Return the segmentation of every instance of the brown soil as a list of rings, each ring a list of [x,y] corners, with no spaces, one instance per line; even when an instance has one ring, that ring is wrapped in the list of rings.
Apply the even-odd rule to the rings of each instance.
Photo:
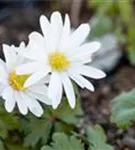
[[[93,93],[90,92],[86,90],[81,90],[82,105],[85,113],[84,125],[96,124],[99,123],[105,130],[108,137],[108,142],[114,145],[115,149],[118,150],[134,150],[135,148],[135,141],[133,135],[135,135],[135,131],[133,127],[127,130],[118,129],[115,125],[111,123],[110,118],[110,104],[112,99],[116,96],[124,91],[129,91],[133,88],[135,87],[135,75],[134,77],[135,72],[135,68],[128,65],[123,65],[118,67],[117,71],[113,74],[107,77],[107,79],[98,81],[98,84],[95,92]]]

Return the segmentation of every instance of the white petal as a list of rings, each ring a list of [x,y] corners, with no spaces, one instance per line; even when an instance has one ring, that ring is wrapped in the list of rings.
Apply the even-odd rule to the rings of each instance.
[[[1,96],[3,91],[5,88],[6,87],[2,84],[0,84],[0,96]]]
[[[44,38],[40,33],[36,32],[32,32],[29,36],[29,37],[28,52],[26,52],[25,57],[28,57],[32,59],[37,60],[44,59],[45,55],[45,43],[46,45]]]
[[[26,47],[24,42],[22,41],[19,46],[19,48],[22,50],[26,48],[24,47]]]
[[[71,53],[69,57],[71,57],[72,60],[77,61],[78,60],[79,61],[80,60],[81,62],[81,58],[86,58],[87,56],[87,59],[89,55],[89,59],[91,57],[93,53],[97,51],[100,47],[100,43],[98,42],[92,42],[90,43],[84,44],[72,52]]]
[[[39,69],[40,64],[34,61],[35,62],[31,62],[29,63],[23,64],[15,68],[15,69],[18,75],[19,73],[20,75],[23,74],[29,74],[33,73]]]
[[[61,14],[58,12],[54,12],[51,16],[51,23],[50,28],[51,26],[50,31],[50,49],[53,50],[57,50],[57,49],[59,45],[60,40],[63,26]]]
[[[46,93],[48,89],[45,85],[44,86],[42,82],[42,86],[40,83],[39,85],[37,84],[34,85],[29,88],[30,91],[31,89],[31,91],[42,95]]]
[[[7,85],[8,83],[8,75],[7,71],[5,67],[5,63],[0,59],[0,73],[1,71],[0,79],[0,83]]]
[[[83,83],[81,83],[80,75],[74,72],[70,71],[69,70],[68,74],[72,80],[76,82],[81,88],[84,88],[85,87]]]
[[[98,69],[94,68],[90,66],[82,65],[78,65],[78,67],[76,67],[76,71],[77,69],[79,73],[85,76],[96,79],[104,78],[106,76],[104,72]]]
[[[36,51],[34,51],[34,45],[33,48],[29,48],[30,49],[30,51],[23,51],[23,52],[21,52],[21,56],[22,56],[28,59],[30,59],[30,60],[43,60],[45,56],[45,53],[43,52],[43,49],[45,49],[45,48],[42,48],[42,52],[41,51],[39,51],[39,48]],[[31,44],[32,47],[32,44]],[[41,50],[41,49],[40,50]],[[32,51],[33,50],[33,51]]]
[[[73,47],[77,46],[82,44],[88,35],[90,31],[90,28],[88,24],[83,24],[79,26],[73,33],[70,38],[70,42],[71,42]]]
[[[49,42],[47,41],[48,37],[48,34],[50,30],[50,24],[47,18],[45,17],[47,16],[41,15],[40,19],[40,23],[41,29],[42,31],[46,42]]]
[[[6,61],[6,65],[8,70],[12,70],[16,63],[17,55],[15,51],[9,46],[5,44],[3,44],[3,50]]]
[[[81,46],[78,50],[78,52],[81,52],[79,53],[83,52],[88,54],[89,55],[90,55],[94,53],[100,48],[101,44],[98,42],[91,42],[86,44],[85,44]]]
[[[15,92],[14,96],[17,103],[17,105],[21,114],[26,115],[28,113],[28,109],[24,99],[23,99],[22,95],[23,93],[15,91]]]
[[[75,106],[76,100],[75,99],[75,95],[74,91],[73,86],[70,79],[69,78],[66,74],[67,73],[62,73],[61,75],[61,79],[63,84],[66,95],[68,99],[69,105],[70,103],[71,108],[74,108]]]
[[[94,91],[94,86],[87,80],[82,76],[78,74],[77,76],[77,74],[73,77],[75,78],[71,78],[81,87],[84,88],[84,87],[91,91]]]
[[[80,55],[79,57],[79,54],[75,54],[77,55],[73,54],[73,56],[67,58],[71,58],[69,60],[71,61],[73,65],[78,64],[82,65],[88,63],[90,63],[92,60],[91,56],[88,55],[83,57],[83,56]]]
[[[43,36],[39,33],[35,31],[33,31],[33,32],[29,34],[29,39],[31,44],[32,43],[35,45],[37,42],[39,45],[39,46],[43,44]]]
[[[60,42],[59,49],[63,51],[64,49],[66,51],[68,49],[69,41],[70,37],[69,39],[70,33],[70,20],[68,14],[65,15],[65,20],[63,28]]]
[[[48,90],[48,96],[52,101],[52,106],[55,110],[56,109],[61,101],[62,95],[62,84],[58,73],[57,72],[53,72],[51,76],[49,85]]]
[[[24,84],[24,87],[28,87],[34,85],[35,84],[47,75],[49,71],[49,69],[44,70],[46,71],[40,71],[36,72],[29,77]]]
[[[36,85],[35,87],[30,87],[27,93],[32,97],[35,99],[37,99],[42,102],[48,105],[51,105],[52,104],[51,100],[47,97],[47,88],[44,86],[37,86],[37,87],[36,89]]]
[[[27,105],[27,106],[32,113],[38,117],[41,117],[42,113],[43,115],[43,110],[39,103],[37,102],[38,101],[32,98],[26,94],[22,94],[22,96],[25,101]]]
[[[5,89],[4,90],[2,93],[2,97],[5,101],[5,107],[8,112],[12,112],[13,108],[14,110],[15,104],[14,93],[12,89],[9,87],[8,87]]]
[[[6,64],[1,58],[0,61],[0,65],[4,67],[5,70],[6,68]]]
[[[43,95],[29,91],[28,90],[28,95],[41,102],[47,105],[52,105],[52,104],[51,100],[46,96],[48,95],[43,94],[45,95]]]
[[[27,48],[28,49],[24,51],[24,50],[20,52],[20,55],[29,59],[34,60],[39,60],[44,59],[45,55],[45,42],[43,36],[39,33],[34,31],[34,33],[33,31],[30,35],[29,33],[29,42]]]

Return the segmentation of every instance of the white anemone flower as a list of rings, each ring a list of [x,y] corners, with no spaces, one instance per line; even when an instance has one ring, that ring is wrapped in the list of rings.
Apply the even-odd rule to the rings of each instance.
[[[15,69],[17,66],[22,64],[27,61],[23,57],[18,54],[25,50],[26,50],[25,44],[23,43],[21,43],[19,47],[10,46],[3,44],[3,50],[6,62],[0,60],[0,69],[1,73],[0,78],[1,92],[0,94],[5,101],[5,104],[4,102],[5,107],[8,112],[12,112],[16,104],[17,104],[19,110],[21,114],[26,115],[28,112],[29,109],[35,116],[39,117],[43,114],[43,110],[41,106],[38,101],[39,99],[39,101],[49,105],[51,104],[51,102],[47,97],[46,92],[47,94],[47,88],[40,80],[38,83],[34,84],[31,86],[25,86],[24,88],[24,84],[27,79],[30,75],[31,74],[27,74],[21,75],[16,74]]]
[[[94,87],[84,76],[96,79],[99,79],[105,77],[105,73],[95,68],[86,65],[86,63],[90,62],[92,58],[91,57],[93,53],[97,51],[100,47],[100,43],[96,42],[96,41],[84,44],[84,42],[90,31],[90,28],[88,24],[81,24],[75,31],[71,33],[69,16],[66,13],[64,23],[63,25],[61,14],[58,12],[54,12],[51,16],[50,23],[45,15],[40,16],[40,24],[43,35],[37,32],[32,32],[29,36],[28,52],[22,54],[24,56],[34,61],[20,66],[16,70],[19,74],[32,73],[34,74],[26,80],[24,86],[32,85],[37,82],[48,74],[50,74],[50,80],[48,90],[48,96],[52,101],[52,105],[55,110],[61,102],[63,89],[64,89],[66,95],[71,108],[74,108],[76,103],[74,90],[73,87],[72,80],[78,84],[82,88],[86,88],[89,90],[94,91]]]

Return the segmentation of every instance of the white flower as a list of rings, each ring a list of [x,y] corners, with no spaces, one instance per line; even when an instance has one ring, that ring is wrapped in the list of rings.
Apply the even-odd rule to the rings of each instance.
[[[43,114],[43,110],[38,101],[36,100],[40,100],[39,101],[47,104],[51,104],[51,101],[47,98],[46,94],[47,90],[47,88],[40,80],[38,83],[34,84],[31,86],[25,86],[24,88],[24,84],[26,80],[30,75],[31,74],[18,75],[16,74],[15,69],[17,66],[22,64],[27,61],[21,56],[18,54],[22,51],[26,50],[25,45],[24,43],[21,43],[19,47],[10,46],[3,44],[3,49],[6,62],[2,62],[4,61],[0,60],[0,68],[1,74],[0,78],[1,92],[0,94],[5,101],[5,107],[8,112],[12,112],[15,106],[16,103],[21,114],[26,115],[29,109],[35,116],[39,117]]]
[[[75,96],[73,87],[71,79],[77,83],[81,88],[86,88],[94,92],[94,87],[88,80],[84,78],[84,76],[92,78],[97,79],[105,77],[105,73],[95,68],[85,65],[87,63],[91,61],[91,55],[99,49],[100,45],[98,42],[93,42],[84,44],[84,41],[89,34],[90,28],[88,24],[83,24],[78,27],[72,34],[70,31],[70,22],[69,17],[66,13],[64,25],[63,24],[61,14],[58,12],[54,12],[51,16],[50,23],[48,20],[43,14],[40,18],[40,24],[43,34],[43,36],[37,32],[34,32],[29,35],[29,39],[30,41],[28,47],[28,52],[22,55],[26,57],[34,61],[33,62],[25,64],[19,67],[15,70],[20,74],[29,73],[35,73],[29,78],[28,78],[24,85],[25,86],[32,85],[37,82],[41,79],[48,74],[51,74],[50,79],[48,93],[49,98],[52,100],[52,105],[55,110],[61,101],[63,88],[65,92],[70,105],[73,109],[75,106]]]

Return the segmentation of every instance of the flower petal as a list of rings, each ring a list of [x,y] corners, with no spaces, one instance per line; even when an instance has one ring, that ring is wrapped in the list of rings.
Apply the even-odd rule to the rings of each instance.
[[[41,117],[42,113],[43,115],[43,110],[39,103],[37,102],[38,101],[32,98],[26,94],[22,94],[22,96],[26,103],[28,108],[29,108],[29,109],[35,116],[40,117]]]
[[[43,36],[39,33],[35,31],[31,33],[30,32],[29,37],[28,52],[30,51],[30,53],[32,56],[31,57],[31,58],[34,57],[32,58],[37,59],[35,56],[39,57],[40,59],[44,58],[45,52],[45,47],[46,41],[45,41]],[[33,52],[35,54],[32,55],[32,54]],[[27,55],[27,52],[26,53]]]
[[[81,24],[73,33],[70,38],[70,42],[71,42],[73,47],[81,45],[84,41],[88,35],[90,31],[90,28],[88,24]]]
[[[68,74],[72,80],[76,82],[81,88],[84,88],[85,87],[83,83],[81,83],[80,75],[74,72],[70,71],[69,70]]]
[[[73,80],[77,83],[76,81],[80,82],[80,84],[78,84],[78,85],[82,84],[84,87],[93,92],[94,90],[94,86],[90,83],[92,82],[90,82],[82,76],[80,75],[77,76],[77,75],[73,78],[76,80]]]
[[[96,42],[96,41],[95,42],[90,42],[91,43],[84,44],[78,49],[78,54],[79,52],[84,52],[84,54],[86,53],[87,55],[90,55],[94,53],[100,48],[101,44],[99,42]],[[82,54],[83,54],[83,53]]]
[[[43,95],[48,93],[46,93],[48,89],[42,82],[42,84],[38,84],[40,85],[36,84],[34,85],[29,88],[29,90],[35,93],[37,93]]]
[[[22,41],[19,46],[21,50],[25,49],[26,45],[25,46],[25,42]]]
[[[45,86],[37,86],[37,87],[36,89],[36,85],[35,88],[30,87],[28,91],[27,90],[27,94],[34,98],[35,99],[36,99],[48,105],[51,105],[52,104],[51,100],[47,97],[47,88],[46,90]]]
[[[59,45],[61,35],[63,27],[62,18],[60,13],[58,12],[54,12],[51,16],[51,21],[50,28],[51,26],[50,31],[50,49],[53,50],[57,50],[57,49]]]
[[[1,71],[0,79],[0,83],[4,84],[5,85],[9,84],[8,83],[7,78],[8,80],[8,75],[7,71],[5,67],[6,64],[0,59],[0,73]]]
[[[79,61],[79,59],[81,63],[81,58],[88,58],[88,55],[90,59],[92,55],[92,54],[97,51],[100,47],[100,43],[98,42],[92,42],[90,43],[84,44],[72,52],[71,53],[69,57],[72,57],[70,58],[74,61]]]
[[[33,31],[35,32],[30,33],[29,36],[29,42],[27,47],[27,51],[24,51],[24,50],[20,52],[20,55],[29,59],[34,60],[40,60],[44,59],[46,53],[45,52],[45,42],[43,37],[40,33]]]
[[[11,87],[8,87],[4,89],[2,93],[2,97],[5,101],[5,107],[8,112],[12,112],[12,110],[13,110],[15,106],[15,102],[13,90],[12,91]]]
[[[48,68],[44,71],[38,71],[33,74],[28,78],[24,84],[24,87],[28,87],[33,85],[39,81],[43,78],[48,74],[50,70]]]
[[[38,68],[39,69],[40,64],[39,63],[34,61],[35,62],[31,62],[24,64],[23,64],[15,68],[15,69],[17,73],[18,74],[22,75],[23,74],[30,74],[35,72],[35,70],[36,72]]]
[[[62,95],[62,84],[58,73],[57,72],[53,72],[51,76],[49,85],[48,90],[48,96],[52,101],[52,106],[55,110],[56,109],[61,101]]]
[[[88,77],[96,79],[100,79],[105,77],[106,75],[104,72],[98,69],[94,68],[90,66],[82,65],[78,65],[78,67],[76,67],[76,70],[81,74]]]
[[[3,50],[6,61],[6,65],[8,70],[12,70],[14,67],[16,63],[17,55],[15,51],[13,51],[12,47],[9,46],[5,44],[3,44]]]
[[[68,49],[69,41],[70,37],[69,39],[70,35],[70,20],[68,14],[65,15],[65,20],[63,28],[61,37],[60,42],[59,49],[63,51],[69,50]]]
[[[76,100],[75,99],[75,95],[74,91],[73,86],[70,79],[69,78],[66,74],[67,73],[62,73],[61,75],[61,79],[63,84],[66,95],[68,99],[69,105],[70,103],[71,108],[74,108],[75,106]]]
[[[22,95],[23,93],[15,91],[15,92],[14,96],[18,106],[19,110],[21,114],[26,115],[28,113],[28,109],[24,99],[23,100]]]
[[[46,40],[47,40],[48,33],[50,30],[50,24],[46,16],[45,15],[41,15],[40,19],[40,23],[41,29]]]

